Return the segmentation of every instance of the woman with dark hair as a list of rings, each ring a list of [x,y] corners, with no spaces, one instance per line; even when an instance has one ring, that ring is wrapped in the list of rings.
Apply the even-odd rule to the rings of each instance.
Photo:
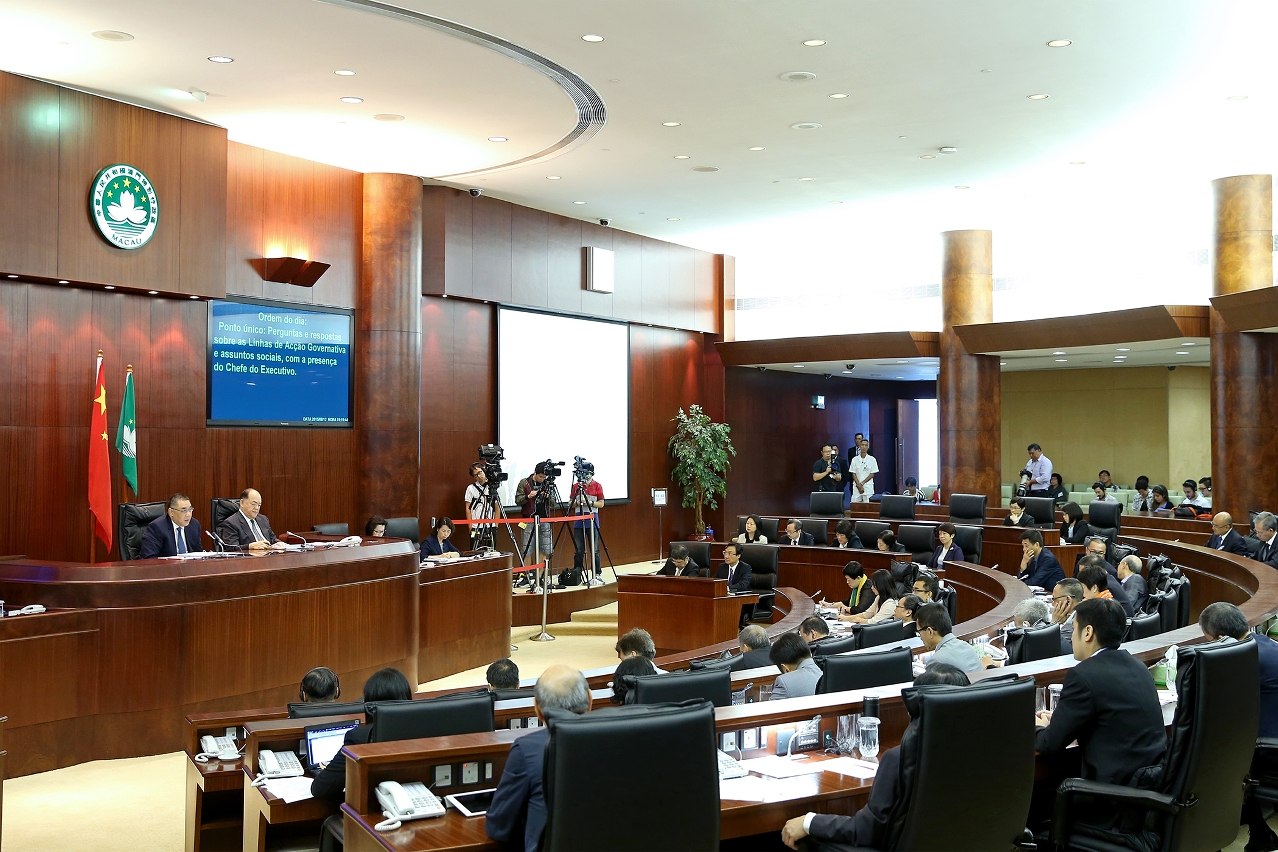
[[[1048,490],[1047,496],[1051,497],[1056,505],[1060,505],[1068,500],[1068,493],[1063,485],[1063,480],[1060,474],[1054,472],[1050,478],[1050,486]]]
[[[862,548],[863,546],[855,532],[852,522],[846,519],[842,519],[836,524],[834,540],[831,542],[831,546],[840,549]]]
[[[840,615],[838,620],[854,623],[877,623],[889,620],[893,618],[896,605],[897,589],[889,571],[885,569],[879,569],[872,575],[870,583],[874,596],[874,601],[868,609],[858,614]]]
[[[954,524],[947,522],[938,525],[936,536],[939,542],[927,564],[929,568],[935,569],[943,568],[945,561],[964,561],[964,555],[961,547],[954,543],[956,528]]]
[[[428,557],[455,558],[461,554],[449,539],[454,529],[453,522],[447,516],[438,519],[433,529],[432,534],[423,539],[421,547],[421,557],[424,561]]]
[[[613,693],[610,699],[611,703],[619,705],[624,704],[630,687],[625,683],[626,676],[641,676],[658,674],[653,663],[646,657],[636,655],[624,659],[617,665],[612,683]]]
[[[406,701],[412,699],[412,688],[404,674],[396,669],[388,667],[380,670],[368,678],[364,686],[363,697],[364,703],[386,701]],[[340,798],[343,793],[346,779],[345,756],[340,749],[331,762],[322,766],[312,782],[311,791],[313,797],[333,799]],[[344,745],[368,744],[370,740],[371,725],[364,723],[347,731],[344,738]]]
[[[760,517],[755,514],[751,514],[746,519],[744,525],[744,532],[733,539],[736,543],[743,544],[767,544],[768,540],[761,532],[762,523]]]
[[[877,550],[884,552],[891,552],[902,553],[906,552],[905,547],[897,542],[895,534],[889,529],[879,533],[876,543]]]
[[[917,500],[922,500],[922,494],[918,487],[917,478],[910,476],[905,479],[905,487],[902,492],[902,496],[909,496],[913,497]]]
[[[1009,507],[1009,513],[1003,520],[1002,525],[1007,526],[1016,526],[1029,528],[1034,526],[1033,518],[1026,510],[1026,500],[1022,497],[1015,497],[1011,499]]]
[[[387,524],[385,518],[379,515],[374,515],[369,518],[364,529],[364,535],[370,537],[384,537]]]
[[[869,579],[861,565],[858,561],[850,561],[845,566],[842,572],[850,592],[846,601],[830,603],[823,599],[822,605],[835,608],[839,614],[858,614],[868,609],[873,603]]]
[[[1071,501],[1062,506],[1061,510],[1065,517],[1060,529],[1061,544],[1084,544],[1086,539],[1090,534],[1090,527],[1086,522],[1080,506],[1076,503]]]

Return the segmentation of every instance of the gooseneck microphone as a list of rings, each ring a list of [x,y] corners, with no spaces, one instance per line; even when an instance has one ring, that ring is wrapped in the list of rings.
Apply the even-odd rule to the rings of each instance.
[[[217,544],[217,552],[226,553],[228,549],[228,547],[222,538],[210,530],[206,529],[203,531]],[[243,546],[236,546],[235,548],[238,552],[243,550]]]
[[[304,549],[312,547],[305,537],[300,534],[290,531],[286,530],[286,535],[291,535],[298,538],[302,540]]]

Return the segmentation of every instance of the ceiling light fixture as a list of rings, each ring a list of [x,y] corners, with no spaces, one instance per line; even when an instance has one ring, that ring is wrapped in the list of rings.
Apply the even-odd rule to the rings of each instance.
[[[159,291],[155,290],[149,290],[148,293],[150,295],[157,295]]]
[[[339,69],[334,72],[337,76],[355,76],[356,74],[355,70],[345,69]]]
[[[671,121],[667,122],[663,122],[661,126],[668,127],[677,127],[681,125],[681,123],[676,121]]]
[[[1248,99],[1248,95],[1234,95],[1226,98],[1226,100],[1233,101],[1242,101]]]
[[[10,279],[17,279],[19,276],[15,274],[9,274],[6,276]]]
[[[1065,355],[1068,353],[1064,351],[1054,351],[1052,354],[1055,356],[1060,356]]]
[[[562,176],[553,175],[546,176],[547,181],[548,180],[560,180]]]
[[[228,64],[234,61],[232,57],[221,55],[207,56],[208,61],[219,64]]]
[[[816,79],[817,75],[811,72],[805,71],[787,71],[778,75],[779,79],[788,82],[806,82]]]
[[[1067,362],[1068,359],[1062,358],[1058,358],[1054,360],[1058,363],[1063,363]]]
[[[59,280],[58,283],[61,284],[68,284],[71,283],[67,280]]]
[[[1047,46],[1055,48],[1065,47],[1071,45],[1072,41],[1068,39],[1058,39],[1047,42]]]
[[[794,364],[796,365],[791,365],[795,368],[801,369],[805,367],[805,365],[801,364]]]
[[[1187,351],[1176,351],[1175,355],[1188,355],[1191,354]]]
[[[405,117],[403,115],[395,114],[376,114],[372,117],[377,121],[388,122],[394,122],[403,121]]]
[[[819,123],[811,122],[800,122],[791,125],[791,129],[802,130],[820,129],[823,126]]]
[[[980,73],[992,73],[993,69],[987,69],[981,69]]]
[[[1070,161],[1070,165],[1082,165],[1086,164],[1086,161]]]
[[[197,295],[191,295],[189,298],[192,300],[199,300],[200,297]]]
[[[104,289],[109,290],[113,290],[116,288],[112,285],[105,285]]]
[[[815,179],[812,177],[802,177],[798,180],[803,181],[812,181]]]
[[[1127,352],[1131,351],[1130,348],[1117,348],[1117,351],[1122,352]]]
[[[1000,366],[1006,366],[1008,362],[1004,361],[1000,361]]]
[[[1183,342],[1179,345],[1182,347],[1188,347],[1196,345],[1194,342]]]
[[[747,149],[747,150],[752,151],[761,151],[765,150],[765,148],[761,146],[755,146]]]
[[[584,205],[588,202],[579,200],[577,201],[573,201],[572,203],[576,205]]]
[[[363,98],[350,96],[345,97],[341,97],[340,100],[341,102],[349,104],[358,104],[363,102]]]
[[[667,217],[667,221],[680,221],[680,217]]]
[[[719,171],[719,167],[709,166],[700,166],[692,168],[692,170],[697,172],[704,173],[711,173]]]
[[[92,36],[101,40],[116,42],[125,42],[134,40],[134,35],[121,31],[103,30],[101,31],[95,31],[91,33]]]
[[[953,187],[957,190],[965,190],[970,189],[970,186],[966,185],[957,185]]]
[[[803,45],[810,47],[822,46],[826,44],[826,41],[818,39],[811,39],[803,42]]]
[[[674,155],[674,159],[690,159],[690,155]]]
[[[1049,98],[1049,94],[1040,93],[1032,94],[1026,97],[1032,100],[1041,100]]]
[[[581,40],[591,43],[598,43],[606,40],[603,36],[596,34],[586,34],[581,36]]]
[[[491,136],[493,137],[488,137],[488,141],[497,143],[504,142],[508,141],[508,138],[503,136]]]
[[[832,99],[845,99],[850,96],[846,93],[831,93],[828,97]]]
[[[953,146],[944,146],[939,148],[939,153],[944,154],[949,154],[956,153],[958,149]]]
[[[925,155],[921,155],[920,159],[936,159],[936,155],[927,154]]]

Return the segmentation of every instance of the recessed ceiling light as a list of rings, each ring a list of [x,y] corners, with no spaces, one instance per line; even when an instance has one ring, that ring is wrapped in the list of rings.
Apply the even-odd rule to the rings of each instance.
[[[667,217],[667,221],[680,221],[680,217]]]
[[[803,181],[812,181],[815,179],[812,177],[802,177],[798,180]]]
[[[919,158],[926,159],[934,159],[937,157],[934,155],[929,154],[925,155],[921,155],[921,157]]]
[[[193,295],[189,297],[192,300],[198,300],[200,297],[197,295]]]
[[[896,376],[896,379],[901,380],[905,378],[902,376]]]
[[[677,127],[681,125],[681,123],[676,121],[672,121],[668,122],[663,122],[661,126],[668,127]]]
[[[1175,355],[1188,355],[1191,354],[1187,351],[1176,351]]]
[[[602,36],[597,34],[586,34],[581,36],[581,40],[592,43],[597,43],[602,42],[606,39]]]
[[[803,368],[806,366],[802,364],[794,364],[796,365],[791,365],[795,368]]]
[[[388,122],[394,122],[403,121],[405,117],[403,115],[395,114],[376,114],[372,117],[377,121]]]
[[[150,295],[157,295],[159,291],[155,290],[149,290],[148,293]]]
[[[588,202],[579,200],[577,201],[573,201],[573,204],[578,205],[584,205]]]
[[[488,141],[497,143],[504,142],[508,141],[508,138],[503,136],[491,136],[493,137],[488,137]]]
[[[349,104],[358,104],[363,102],[363,98],[350,96],[345,97],[341,97],[340,100],[341,102]]]
[[[981,69],[980,73],[992,73],[993,69]]]
[[[1068,359],[1064,358],[1058,358],[1054,360],[1058,363],[1063,363],[1067,362]]]
[[[95,31],[90,34],[94,37],[103,40],[117,42],[125,42],[134,40],[134,35],[121,31],[103,30],[101,31]]]
[[[546,176],[547,181],[548,180],[560,180],[562,176],[553,175]]]
[[[843,201],[839,200],[834,200],[827,203],[832,204],[838,205],[843,203]]]
[[[845,374],[850,374],[854,372],[851,370],[843,370],[842,373]]]
[[[337,69],[334,73],[340,76],[355,76],[356,72],[352,70],[348,69]]]
[[[1226,98],[1227,100],[1232,101],[1242,101],[1248,99],[1248,95],[1234,95]]]
[[[704,173],[710,173],[719,171],[719,167],[709,166],[699,166],[697,167],[693,167],[693,171]]]
[[[17,279],[19,276],[15,274],[10,274],[6,276],[10,279]]]
[[[816,74],[811,72],[803,71],[787,71],[778,75],[779,79],[789,82],[806,82],[816,79]]]
[[[1188,347],[1196,345],[1194,342],[1183,342],[1179,345],[1183,347]]]
[[[228,64],[234,61],[232,57],[221,55],[217,55],[213,56],[209,56],[208,61],[220,64]]]
[[[939,148],[939,153],[946,154],[951,154],[957,152],[957,147],[951,146],[944,146]]]
[[[1131,351],[1130,348],[1117,348],[1116,352],[1117,351],[1122,352],[1127,352]]]
[[[831,93],[828,97],[832,99],[845,99],[849,97],[849,94],[845,93]]]
[[[755,146],[747,149],[747,150],[752,151],[761,151],[765,150],[765,148],[761,146]]]
[[[67,284],[70,282],[67,280],[59,280],[58,283],[61,284]]]
[[[1072,44],[1072,41],[1068,39],[1058,39],[1047,42],[1047,46],[1056,48],[1068,46]]]
[[[809,122],[800,122],[791,125],[791,129],[802,130],[818,129],[822,127],[821,123]]]
[[[674,159],[688,159],[691,157],[688,155],[674,155]]]
[[[1000,361],[1000,366],[1006,366],[1008,362],[1004,361]]]
[[[113,290],[116,288],[112,285],[105,285],[104,289],[109,290]]]
[[[818,39],[811,39],[803,42],[804,47],[805,46],[813,47],[818,46],[822,46],[826,44],[826,41]]]
[[[956,185],[954,188],[957,190],[966,190],[970,188],[970,186],[966,185]]]
[[[1054,351],[1052,354],[1055,356],[1060,356],[1068,354],[1064,351]]]
[[[1027,96],[1028,99],[1037,100],[1047,99],[1050,95],[1042,93],[1038,93]]]
[[[1082,165],[1086,164],[1086,161],[1070,161],[1070,165]]]

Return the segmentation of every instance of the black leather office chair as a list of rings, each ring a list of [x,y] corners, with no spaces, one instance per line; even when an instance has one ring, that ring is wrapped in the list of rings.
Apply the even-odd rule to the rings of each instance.
[[[1053,499],[1049,497],[1025,497],[1026,509],[1037,527],[1055,527],[1056,506]]]
[[[1165,632],[1176,629],[1179,615],[1179,596],[1176,589],[1168,589],[1160,591],[1150,592],[1147,599],[1146,612],[1157,612],[1160,617],[1160,632]]]
[[[779,548],[775,545],[743,545],[741,557],[752,568],[751,583],[751,591],[759,594],[760,598],[753,611],[750,620],[764,620],[770,622],[775,601],[775,589],[777,584],[779,565]]]
[[[1160,614],[1155,612],[1149,614],[1137,615],[1130,620],[1126,641],[1132,641],[1147,638],[1156,635],[1162,631]]]
[[[737,662],[742,658],[738,655],[730,655],[730,656],[711,659],[695,660],[690,661],[688,671],[697,672],[711,670],[717,671],[724,670],[731,672],[733,669],[733,664]],[[629,697],[629,691],[626,696]]]
[[[599,849],[638,852],[657,849],[701,852],[718,849],[720,818],[719,783],[713,705],[704,701],[662,706],[628,706],[569,717],[559,713],[548,719],[549,739],[544,762],[544,791],[547,815],[540,849],[546,851]],[[626,789],[671,792],[662,796],[659,810],[635,805],[634,797],[606,793]]]
[[[1089,526],[1095,529],[1097,534],[1101,534],[1111,541],[1117,536],[1121,528],[1121,515],[1123,507],[1121,503],[1093,502],[1088,504],[1088,514],[1087,519]],[[1104,530],[1113,530],[1112,535],[1104,534]]]
[[[971,494],[951,494],[949,498],[949,522],[957,524],[982,525],[986,524],[986,516],[987,496]]]
[[[814,517],[843,517],[843,491],[837,492],[810,492],[810,515]]]
[[[420,529],[418,517],[397,517],[395,518],[388,518],[385,531],[385,537],[407,539],[411,540],[415,546],[420,547]]]
[[[956,525],[955,542],[964,553],[964,561],[975,564],[981,564],[983,541],[983,528],[965,525]]]
[[[526,699],[534,697],[534,687],[522,687],[520,688],[500,688],[492,690],[494,701],[519,700]]]
[[[240,509],[239,498],[212,498],[210,502],[210,530],[220,535],[219,529],[224,521]]]
[[[933,543],[935,527],[909,524],[900,524],[897,529],[897,542],[904,547],[907,553],[911,554],[914,561],[925,563],[933,552]]]
[[[1149,790],[1074,778],[1064,781],[1058,789],[1050,838],[1063,848],[1101,852],[1131,847],[1111,831],[1096,830],[1078,819],[1097,806],[1121,806],[1138,817],[1142,810],[1147,814],[1141,847],[1169,850],[1223,849],[1236,841],[1246,779],[1255,748],[1261,706],[1255,640],[1220,645],[1215,643],[1179,648],[1177,671],[1178,701],[1167,754],[1161,767],[1161,776]],[[1087,803],[1076,809],[1075,797],[1081,795]]]
[[[1182,576],[1169,579],[1169,588],[1175,589],[1177,593],[1176,627],[1181,628],[1189,625],[1190,619],[1192,596],[1191,583],[1188,577]]]
[[[121,561],[135,560],[139,558],[141,542],[146,528],[151,522],[164,515],[167,505],[167,500],[148,503],[123,503],[118,505],[119,553]]]
[[[677,544],[681,544],[688,548],[690,558],[698,565],[709,570],[716,566],[711,565],[710,546],[710,542],[694,541],[678,541],[668,543],[671,549]]]
[[[811,654],[815,658],[834,655],[858,649],[860,645],[860,638],[855,630],[849,635],[842,637],[828,637],[810,645]]]
[[[775,518],[767,518],[759,517],[759,533],[766,537],[769,543],[777,543],[780,537],[780,526],[779,519]],[[745,531],[745,522],[748,516],[739,517],[737,535],[742,535]]]
[[[332,703],[312,702],[291,702],[287,704],[288,718],[293,719],[314,718],[338,715],[344,715],[364,713],[365,705],[363,701],[355,701],[353,702]]]
[[[910,496],[885,494],[881,496],[880,504],[879,517],[883,519],[900,520],[915,520],[916,498]]]
[[[1040,660],[1061,656],[1062,647],[1060,625],[1056,624],[1049,624],[1041,627],[1032,627],[1010,628],[1005,644],[1005,649],[1008,655],[1007,664],[1015,664]]]
[[[913,681],[912,653],[909,647],[874,652],[815,658],[823,673],[816,687],[817,695]]]
[[[320,523],[312,526],[312,531],[325,535],[331,535],[344,537],[349,535],[349,524],[345,523]]]
[[[709,701],[719,707],[731,705],[731,666],[639,676],[626,676],[631,682],[626,697],[627,704],[657,704],[674,703],[696,699]]]
[[[828,522],[823,519],[807,519],[800,521],[800,525],[803,532],[807,532],[813,536],[813,544],[819,546],[824,546],[828,545]]]
[[[946,608],[952,623],[958,623],[957,610],[957,590],[951,585],[946,585],[938,590],[938,594],[935,601],[943,604]]]
[[[881,521],[863,520],[855,520],[854,525],[854,531],[864,548],[872,550],[876,549],[878,535],[884,531],[891,529],[890,524]]]
[[[487,689],[417,700],[369,702],[365,705],[366,720],[372,727],[370,742],[378,742],[494,731],[493,709],[494,697]]]
[[[899,751],[901,787],[887,827],[888,850],[977,850],[1011,849],[1024,833],[1035,771],[1034,727],[1027,723],[1034,711],[1035,679],[991,678],[966,687],[932,685],[903,689],[902,698],[913,720],[904,733]],[[956,731],[999,730],[998,737],[955,736]]]
[[[905,640],[907,632],[905,622],[890,619],[876,624],[866,624],[855,628],[859,641],[858,648],[863,649]]]

